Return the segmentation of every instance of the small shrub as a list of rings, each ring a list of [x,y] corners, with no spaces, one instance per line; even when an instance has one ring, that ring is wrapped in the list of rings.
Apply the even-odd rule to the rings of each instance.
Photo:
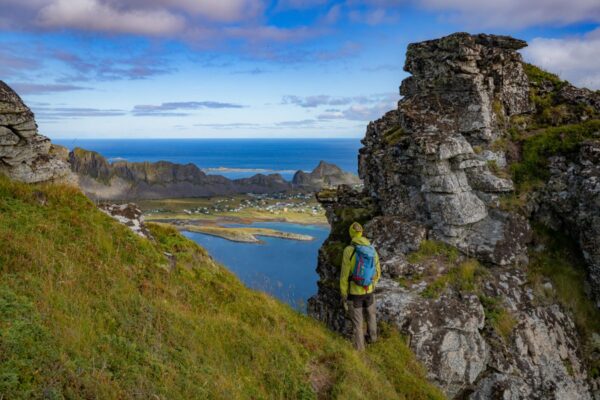
[[[483,306],[486,319],[492,328],[505,340],[507,340],[512,332],[517,322],[513,315],[504,307],[502,306],[500,298],[494,298],[481,295],[479,298]]]
[[[454,263],[458,259],[460,252],[454,247],[439,241],[429,240],[423,240],[420,245],[419,250],[408,255],[407,260],[411,263],[418,263],[430,258],[437,257],[445,257],[449,262]]]

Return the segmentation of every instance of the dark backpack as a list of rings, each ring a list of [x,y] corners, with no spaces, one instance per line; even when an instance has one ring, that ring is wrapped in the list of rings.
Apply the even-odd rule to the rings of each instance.
[[[353,245],[354,250],[352,255],[356,255],[355,261],[355,265],[350,278],[356,285],[361,286],[366,290],[373,282],[376,271],[375,259],[376,255],[376,251],[372,245]]]

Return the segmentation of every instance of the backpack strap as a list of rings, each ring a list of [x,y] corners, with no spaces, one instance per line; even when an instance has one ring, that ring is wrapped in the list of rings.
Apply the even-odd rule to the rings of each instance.
[[[349,259],[349,262],[355,254],[356,252],[356,246],[351,243],[350,246],[352,246],[353,249]],[[350,270],[350,273],[348,277],[348,281],[351,283],[354,272],[354,268],[355,268],[354,266],[351,272]]]

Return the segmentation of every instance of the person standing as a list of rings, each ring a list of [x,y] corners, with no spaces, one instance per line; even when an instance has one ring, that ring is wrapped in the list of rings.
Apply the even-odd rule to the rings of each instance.
[[[379,257],[376,251],[369,241],[363,235],[363,227],[355,221],[349,228],[351,243],[344,249],[340,279],[340,289],[343,307],[350,315],[353,327],[353,346],[360,351],[364,350],[365,342],[363,327],[363,316],[365,309],[367,316],[368,338],[370,343],[375,342],[377,337],[376,307],[373,292],[375,287],[381,276]]]

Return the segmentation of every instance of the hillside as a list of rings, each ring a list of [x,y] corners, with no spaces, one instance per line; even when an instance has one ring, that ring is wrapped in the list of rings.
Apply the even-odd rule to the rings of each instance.
[[[57,184],[28,185],[0,177],[0,399],[66,399],[83,398],[106,399],[238,399],[259,398],[288,399],[332,398],[347,399],[435,399],[443,397],[424,379],[425,374],[397,333],[388,329],[382,341],[361,355],[352,350],[349,343],[310,318],[299,314],[268,296],[245,288],[234,276],[212,260],[205,251],[173,230],[148,224],[155,241],[143,239],[101,212],[78,189]]]

